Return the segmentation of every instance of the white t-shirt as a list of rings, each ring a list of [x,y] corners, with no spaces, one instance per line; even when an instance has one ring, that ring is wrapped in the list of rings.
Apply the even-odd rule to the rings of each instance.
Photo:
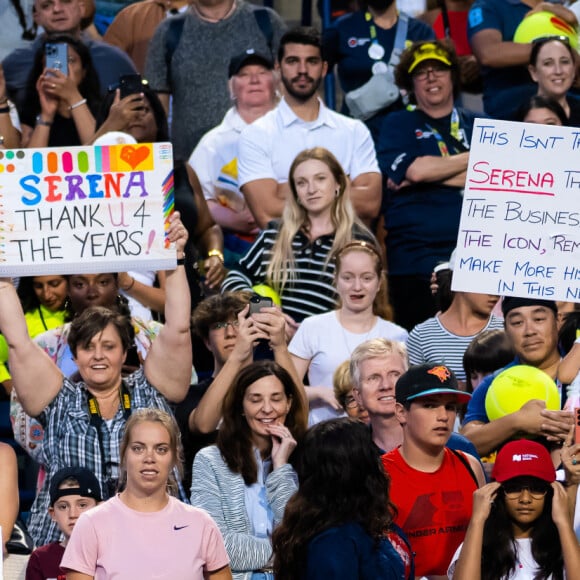
[[[497,580],[533,580],[538,571],[538,568],[531,551],[531,538],[516,539],[517,549],[517,562],[515,572],[506,577]],[[463,542],[458,548],[453,557],[447,572],[448,578],[452,580],[455,569],[456,563],[459,557],[463,544]],[[548,580],[552,578],[551,574]]]
[[[337,310],[326,313],[307,317],[301,324],[289,345],[289,352],[298,357],[311,361],[308,371],[309,385],[314,386],[324,386],[332,389],[333,381],[333,375],[337,367],[346,360],[350,359],[353,350],[364,341],[374,338],[383,338],[406,342],[409,335],[404,328],[381,318],[377,318],[377,322],[370,331],[360,334],[353,333],[345,329],[339,322],[337,316]],[[311,407],[309,421],[311,425],[320,421],[343,415],[325,405]]]

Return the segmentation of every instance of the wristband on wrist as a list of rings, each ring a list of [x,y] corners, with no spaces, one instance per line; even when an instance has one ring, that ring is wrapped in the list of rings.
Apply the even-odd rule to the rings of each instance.
[[[224,261],[224,256],[222,252],[218,249],[213,249],[208,252],[208,258],[215,256],[216,257],[220,260],[223,265]]]
[[[186,261],[185,257],[181,257],[183,258],[178,258],[176,261],[177,266],[181,266],[180,265],[184,266]]]
[[[0,106],[0,114],[9,114],[10,112],[10,108],[7,104],[6,106]]]
[[[85,98],[69,106],[69,110],[71,110],[71,111],[87,103],[87,99]]]
[[[53,123],[51,122],[53,121],[45,121],[40,114],[36,118],[36,125],[51,127]]]
[[[131,290],[135,284],[136,281],[134,277],[131,277],[131,281],[129,285],[122,290],[125,292],[127,292]]]

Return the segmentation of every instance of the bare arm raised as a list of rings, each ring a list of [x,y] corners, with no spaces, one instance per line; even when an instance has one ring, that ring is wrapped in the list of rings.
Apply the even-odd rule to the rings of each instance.
[[[10,279],[0,279],[0,330],[5,337],[9,347],[9,363],[12,375],[14,388],[25,412],[32,417],[38,416],[57,395],[61,388],[63,380],[62,373],[46,353],[30,339],[21,305],[15,289]]]
[[[166,273],[166,290],[165,323],[157,338],[153,342],[144,364],[145,375],[151,384],[171,402],[180,402],[185,396],[190,383],[192,362],[192,351],[190,331],[191,300],[184,265],[178,265],[176,269]],[[172,217],[168,233],[169,240],[176,243],[177,258],[182,258],[187,237],[187,231],[180,220],[179,212],[175,212]]]

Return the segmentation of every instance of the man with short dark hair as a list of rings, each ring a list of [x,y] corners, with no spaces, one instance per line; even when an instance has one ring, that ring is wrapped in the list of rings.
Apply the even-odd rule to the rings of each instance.
[[[357,215],[368,223],[378,215],[381,201],[381,176],[372,139],[369,130],[362,122],[329,110],[316,94],[327,71],[327,62],[323,60],[320,33],[314,28],[296,28],[287,33],[281,38],[277,66],[284,89],[284,96],[276,108],[253,123],[242,132],[239,148],[239,184],[258,225],[263,228],[273,219],[281,217],[286,197],[289,193],[288,174],[292,162],[298,153],[306,148],[325,147],[334,154],[350,179],[350,196]]]
[[[558,350],[557,307],[554,301],[535,298],[505,297],[502,303],[505,331],[513,346],[516,356],[514,362],[484,379],[475,391],[473,397],[468,405],[462,433],[474,443],[480,455],[486,455],[500,447],[503,443],[517,435],[534,437],[545,436],[548,440],[564,442],[574,421],[571,412],[547,410],[545,401],[531,400],[522,406],[520,410],[490,422],[485,408],[485,401],[488,390],[495,376],[505,369],[518,364],[526,364],[540,369],[555,380],[561,357]]]
[[[430,364],[413,366],[397,380],[395,395],[396,399],[395,414],[403,430],[403,445],[382,456],[383,465],[391,480],[391,499],[397,507],[395,521],[405,532],[415,553],[415,571],[417,577],[426,576],[432,580],[447,579],[446,571],[457,548],[463,540],[471,517],[473,492],[485,483],[483,471],[477,459],[467,454],[446,447],[453,430],[458,405],[468,401],[472,395],[460,390],[453,372],[446,365]]]
[[[34,18],[37,25],[43,28],[46,34],[65,34],[81,40],[88,48],[99,80],[101,92],[104,96],[110,85],[118,83],[120,75],[136,73],[135,67],[127,55],[119,49],[103,42],[94,40],[81,33],[81,21],[85,12],[85,5],[84,0],[35,0],[34,7]],[[45,36],[40,36],[32,44],[14,51],[7,56],[2,63],[9,98],[18,106],[22,105],[29,76],[32,70],[36,53],[41,46]]]

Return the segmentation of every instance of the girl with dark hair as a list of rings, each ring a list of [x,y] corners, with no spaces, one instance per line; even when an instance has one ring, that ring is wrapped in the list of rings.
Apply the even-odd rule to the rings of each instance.
[[[534,95],[519,108],[515,115],[514,120],[531,123],[551,125],[565,126],[569,125],[569,121],[563,108],[557,101],[549,97],[538,95]]]
[[[122,478],[125,486],[119,494],[92,510],[89,515],[78,520],[66,549],[61,565],[70,580],[91,580],[95,578],[163,578],[201,580],[231,580],[231,574],[222,538],[216,525],[205,512],[182,503],[171,495],[174,471],[180,468],[181,446],[177,424],[170,414],[160,409],[140,409],[131,415],[127,422],[120,449]]]
[[[63,325],[67,319],[67,312],[65,308],[65,301],[67,297],[67,282],[66,277],[58,275],[26,277],[20,278],[17,290],[23,309],[30,338],[32,338],[50,329]],[[6,367],[8,356],[8,346],[4,337],[0,334],[0,380],[4,385],[5,390],[9,392],[11,388],[10,376]]]
[[[532,42],[528,69],[531,77],[538,85],[538,95],[556,101],[564,111],[566,121],[562,125],[580,126],[580,101],[575,97],[568,95],[576,77],[576,65],[577,55],[566,36],[545,36],[537,39]]]
[[[285,369],[271,361],[260,361],[250,365],[241,371],[223,401],[223,419],[218,434],[217,444],[201,450],[194,459],[191,494],[191,504],[204,508],[216,522],[222,533],[230,560],[234,580],[272,580],[271,558],[272,554],[271,534],[273,529],[282,519],[287,501],[296,490],[296,476],[289,459],[306,427],[307,410],[299,388]]]
[[[580,576],[580,547],[572,526],[568,506],[568,498],[565,488],[555,480],[556,476],[551,457],[546,448],[537,442],[523,439],[509,442],[499,451],[492,473],[493,481],[474,492],[473,513],[463,544],[459,547],[451,562],[448,572],[448,578],[458,580],[577,580]],[[562,450],[562,461],[566,469],[571,469],[575,462],[574,453],[578,451],[577,445],[572,445],[571,434]]]
[[[87,143],[93,135],[95,128],[95,117],[100,101],[100,92],[98,76],[93,66],[89,49],[80,41],[66,35],[48,36],[35,55],[34,65],[28,81],[23,108],[19,111],[22,123],[22,143],[23,147],[72,146]],[[45,68],[45,48],[48,43],[66,43],[68,51],[67,68],[63,71]]]
[[[181,160],[176,160],[174,168],[175,204],[189,233],[189,240],[186,250],[186,269],[193,307],[200,302],[207,290],[216,290],[221,285],[226,273],[224,266],[222,230],[214,223],[209,210],[198,179],[189,165]],[[143,79],[140,92],[121,98],[119,89],[110,92],[105,98],[97,119],[97,131],[92,140],[95,140],[111,132],[121,131],[130,135],[139,143],[162,142],[169,141],[167,118],[159,97],[149,86]],[[141,277],[137,278],[134,272],[122,273],[121,288],[132,298],[158,312],[163,312],[164,298],[164,276],[157,272],[160,288],[153,288],[154,273],[140,273],[152,275],[149,284]],[[207,258],[198,260],[203,254]]]
[[[345,418],[326,421],[318,424],[309,430],[301,443],[295,462],[299,480],[299,489],[287,504],[283,521],[273,534],[275,576],[277,580],[313,580],[322,578],[329,580],[382,580],[414,578],[411,550],[406,538],[392,521],[396,509],[389,499],[390,479],[385,475],[380,459],[372,442],[370,430],[362,423]]]

